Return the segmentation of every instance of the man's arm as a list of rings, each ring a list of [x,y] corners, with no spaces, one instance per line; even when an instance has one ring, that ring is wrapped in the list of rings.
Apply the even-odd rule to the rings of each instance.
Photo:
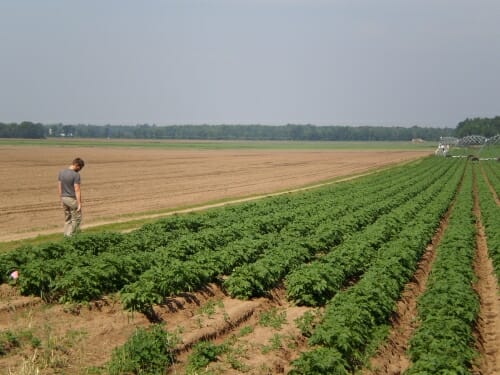
[[[78,206],[77,209],[77,211],[80,211],[81,209],[81,193],[80,184],[74,184],[75,193]]]

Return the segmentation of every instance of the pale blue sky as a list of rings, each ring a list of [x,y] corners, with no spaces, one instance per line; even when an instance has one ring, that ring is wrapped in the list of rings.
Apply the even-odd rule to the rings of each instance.
[[[32,121],[46,123],[130,124],[145,123],[161,125],[182,124],[267,124],[366,125],[455,127],[458,122],[468,117],[488,117],[500,115],[500,0],[192,0],[0,0],[0,122]]]

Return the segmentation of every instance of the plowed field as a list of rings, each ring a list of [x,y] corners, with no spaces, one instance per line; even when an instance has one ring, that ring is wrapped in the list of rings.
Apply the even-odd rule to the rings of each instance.
[[[0,241],[14,240],[62,230],[63,215],[57,194],[57,175],[59,170],[70,165],[74,157],[82,157],[87,164],[82,171],[83,227],[122,220],[125,214],[128,219],[151,214],[155,211],[198,205],[208,202],[271,193],[318,183],[343,176],[351,176],[392,164],[406,161],[427,155],[427,151],[322,151],[236,150],[162,150],[142,148],[58,147],[0,146]]]

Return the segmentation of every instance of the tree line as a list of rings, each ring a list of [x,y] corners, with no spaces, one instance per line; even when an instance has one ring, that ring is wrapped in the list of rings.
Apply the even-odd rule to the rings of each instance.
[[[5,124],[0,122],[0,138],[25,138],[38,139],[45,138],[46,134],[46,130],[42,124],[38,123],[37,124],[30,122],[23,122],[19,124],[15,123]]]
[[[481,118],[467,119],[459,123],[456,128],[455,133],[458,138],[470,135],[481,135],[488,138],[492,137],[500,133],[500,116],[497,116],[493,118]]]
[[[454,136],[459,137],[472,134],[489,137],[500,133],[500,116],[491,119],[485,118],[468,119],[458,124],[457,128],[435,128],[414,126],[410,127],[358,126],[329,126],[299,125],[291,124],[279,126],[261,125],[181,125],[160,126],[147,124],[129,125],[97,125],[79,124],[75,125],[59,124],[44,124],[28,122],[4,124],[0,122],[0,138],[34,138],[63,137],[96,138],[149,139],[187,139],[220,140],[282,140],[305,141],[408,141],[414,139],[421,139],[431,141],[437,141],[441,137]]]

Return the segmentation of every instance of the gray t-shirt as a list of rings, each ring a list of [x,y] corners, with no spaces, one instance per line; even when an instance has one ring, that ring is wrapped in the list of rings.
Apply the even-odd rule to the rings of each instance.
[[[61,197],[71,197],[76,198],[76,195],[74,187],[75,184],[80,184],[80,174],[73,170],[68,168],[60,171],[58,177],[58,181],[62,182],[61,183],[62,190]]]

